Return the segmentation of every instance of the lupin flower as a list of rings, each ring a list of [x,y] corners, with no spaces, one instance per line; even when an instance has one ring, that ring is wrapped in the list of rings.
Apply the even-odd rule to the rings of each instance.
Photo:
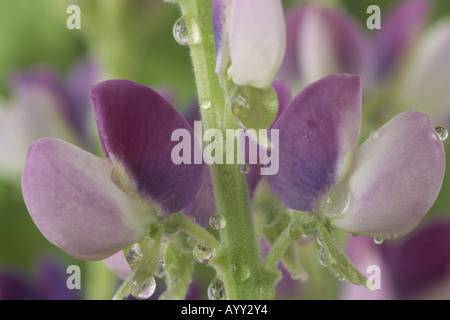
[[[286,44],[286,34],[283,9],[281,1],[277,0],[213,0],[213,23],[217,54],[216,71],[220,76],[227,73],[236,84],[244,86],[251,86],[263,89],[270,86],[282,62]]]
[[[83,61],[75,66],[67,78],[63,78],[51,69],[43,67],[37,67],[27,71],[15,72],[10,80],[12,98],[7,108],[0,108],[0,148],[9,152],[2,152],[0,159],[0,173],[15,178],[21,174],[25,160],[28,148],[33,142],[42,137],[57,137],[78,145],[92,147],[89,117],[91,115],[88,96],[89,89],[98,76],[98,71],[91,61]]]
[[[450,80],[450,19],[447,18],[428,29],[420,39],[417,48],[414,52],[409,63],[410,67],[406,69],[399,90],[401,101],[406,105],[413,106],[419,111],[423,111],[429,114],[432,119],[436,119],[440,125],[446,126],[450,125],[450,115],[448,103],[450,99],[450,93],[448,89],[448,84]]]
[[[345,284],[341,289],[341,299],[448,299],[450,294],[448,285],[450,281],[449,267],[450,261],[450,253],[448,249],[450,242],[450,222],[448,218],[438,218],[428,222],[403,239],[397,241],[380,244],[376,244],[370,239],[363,237],[349,237],[346,248],[349,257],[361,271],[365,272],[371,266],[378,266],[380,273],[380,289],[375,292],[371,292],[361,287]]]
[[[401,113],[389,121],[358,147],[361,122],[361,85],[359,76],[338,74],[325,77],[307,87],[295,97],[272,127],[279,130],[279,142],[280,166],[277,174],[268,177],[270,187],[285,205],[296,210],[312,212],[328,222],[332,227],[349,232],[382,239],[393,238],[407,233],[416,227],[435,201],[443,181],[445,166],[445,156],[443,144],[438,137],[430,120],[425,114],[413,111]]]
[[[283,78],[290,81],[294,87],[300,88],[319,79],[328,74],[337,73],[347,73],[358,74],[364,79],[366,88],[376,87],[383,80],[397,73],[404,65],[403,61],[407,58],[409,51],[416,42],[429,15],[431,4],[426,0],[413,0],[403,2],[387,14],[380,30],[365,30],[353,17],[337,7],[326,7],[311,3],[303,5],[288,13],[286,17],[287,29],[287,46],[285,58],[278,74]]]
[[[22,187],[25,203],[36,225],[48,240],[75,258],[90,260],[98,260],[106,258],[127,246],[141,239],[147,231],[148,224],[170,213],[177,212],[187,205],[200,186],[203,175],[203,165],[185,164],[175,165],[171,159],[171,152],[176,142],[170,140],[174,129],[184,128],[194,135],[188,123],[165,99],[151,89],[133,82],[124,80],[110,80],[98,84],[91,89],[91,97],[101,143],[106,160],[97,157],[64,141],[52,138],[45,138],[37,141],[30,147],[22,177]],[[192,140],[193,148],[199,147]]]
[[[29,277],[19,272],[16,268],[13,270],[4,266],[0,267],[0,300],[76,300],[80,298],[78,290],[70,290],[67,286],[67,274],[61,265],[53,258],[46,257],[39,259],[33,266],[33,274]]]
[[[327,74],[338,73],[345,73],[358,74],[362,76],[369,75],[372,67],[372,55],[370,49],[370,43],[368,38],[361,29],[356,21],[349,15],[336,8],[331,8],[308,2],[286,13],[287,44],[285,56],[278,75],[289,82],[293,88],[297,89],[318,80]]]

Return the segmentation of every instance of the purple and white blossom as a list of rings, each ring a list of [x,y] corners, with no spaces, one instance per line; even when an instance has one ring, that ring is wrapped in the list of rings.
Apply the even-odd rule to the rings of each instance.
[[[280,166],[278,174],[268,178],[272,190],[287,207],[302,211],[310,211],[329,222],[332,227],[346,231],[383,239],[394,238],[407,233],[416,227],[435,201],[443,181],[445,166],[444,146],[434,131],[434,127],[426,115],[418,112],[410,111],[398,115],[375,132],[363,143],[358,147],[361,122],[361,85],[359,76],[338,74],[325,77],[307,87],[295,97],[273,126],[280,131]]]
[[[92,87],[91,94],[101,143],[106,159],[99,158],[69,143],[53,138],[45,138],[37,141],[30,148],[22,177],[22,186],[25,203],[35,223],[48,240],[74,257],[89,260],[103,259],[142,238],[147,231],[148,224],[159,218],[180,210],[188,204],[201,185],[203,170],[203,165],[176,165],[172,163],[170,156],[173,145],[170,138],[174,128],[185,128],[192,131],[185,119],[162,97],[150,88],[125,80],[109,80]]]

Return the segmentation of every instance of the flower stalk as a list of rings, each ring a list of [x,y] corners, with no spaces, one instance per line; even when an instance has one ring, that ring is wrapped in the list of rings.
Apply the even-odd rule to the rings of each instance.
[[[218,277],[224,282],[228,299],[273,299],[275,278],[269,275],[264,270],[259,256],[260,249],[256,236],[250,209],[249,197],[245,177],[241,172],[239,164],[212,164],[210,167],[216,202],[217,212],[222,215],[226,222],[226,228],[220,231],[223,254],[210,262],[217,271]],[[215,47],[212,23],[212,1],[207,2],[200,0],[180,0],[178,2],[189,33],[191,57],[196,81],[204,130],[212,128],[219,129],[224,135],[226,129],[236,129],[237,127],[232,115],[223,89],[215,72]],[[204,102],[208,104],[209,108],[201,108]]]

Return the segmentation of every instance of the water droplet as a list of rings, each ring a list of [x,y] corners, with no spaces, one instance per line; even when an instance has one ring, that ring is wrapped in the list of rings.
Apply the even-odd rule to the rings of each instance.
[[[240,166],[240,172],[244,174],[248,174],[250,172],[251,168],[252,167],[248,164],[243,164],[245,165]]]
[[[351,195],[350,188],[347,181],[343,181],[336,186],[337,187],[332,188],[328,194],[322,200],[320,209],[327,217],[334,218],[345,213],[348,208],[350,204],[351,199]]]
[[[376,131],[371,131],[369,135],[370,138],[373,139],[377,139],[379,135],[380,134]]]
[[[346,279],[340,275],[339,274],[335,274],[335,276],[340,282],[344,282]]]
[[[182,45],[187,46],[189,45],[189,37],[186,25],[184,18],[179,18],[175,23],[173,29],[173,35],[175,39],[178,43]]]
[[[139,244],[137,243],[136,243],[132,245],[128,252],[128,261],[132,263],[142,259],[143,255],[142,251]]]
[[[202,99],[200,102],[200,107],[205,110],[209,109],[211,106],[211,101],[208,99]]]
[[[317,258],[320,264],[325,267],[329,267],[328,266],[326,255],[323,247],[321,247],[317,254]]]
[[[196,221],[195,217],[192,217],[191,220],[194,224]]]
[[[323,239],[322,235],[318,235],[316,239],[318,244],[320,245],[318,246],[322,246],[323,244]]]
[[[234,266],[235,266],[233,274],[235,279],[240,282],[243,282],[250,278],[250,272],[249,268],[245,265],[239,265],[237,268],[235,264]]]
[[[448,131],[445,127],[441,126],[439,126],[435,128],[435,131],[439,139],[439,140],[444,141],[448,138]]]
[[[224,283],[220,280],[216,278],[217,279],[213,279],[209,285],[208,290],[208,298],[211,300],[226,300],[226,295]]]
[[[139,287],[137,291],[137,293],[133,293],[133,296],[139,299],[147,299],[151,297],[154,293],[156,288],[156,282],[154,277],[153,276],[148,279],[141,285],[140,286],[135,282],[132,284]]]
[[[163,259],[159,258],[158,264],[155,271],[154,275],[160,278],[164,277],[165,265],[165,261]]]
[[[226,225],[226,222],[222,215],[218,214],[213,214],[215,215],[211,216],[209,221],[210,223],[210,225],[213,229],[218,230],[224,229]]]
[[[208,262],[215,257],[215,250],[205,242],[198,242],[195,246],[193,250],[193,255],[196,261],[203,264]]]
[[[385,239],[378,238],[374,238],[374,243],[377,244],[382,244],[384,240]]]
[[[291,226],[290,231],[290,237],[295,240],[303,237],[303,229],[301,225],[297,223],[295,223]]]

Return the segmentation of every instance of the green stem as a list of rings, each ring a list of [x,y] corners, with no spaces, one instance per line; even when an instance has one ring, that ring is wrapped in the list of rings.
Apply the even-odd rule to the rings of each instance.
[[[110,300],[116,288],[118,282],[117,277],[114,272],[109,269],[103,261],[86,261],[87,272],[87,276],[89,280],[86,283],[86,293],[84,298],[87,300]]]
[[[209,245],[214,249],[217,255],[219,254],[221,249],[221,245],[219,241],[210,233],[206,230],[197,224],[191,221],[190,219],[183,215],[181,221],[180,228],[184,231],[200,241],[206,242]]]
[[[294,239],[292,238],[291,233],[291,228],[294,222],[293,218],[287,226],[280,234],[271,247],[265,258],[264,265],[269,268],[273,269],[277,268],[277,266],[287,249]]]
[[[268,276],[264,272],[259,253],[259,244],[256,237],[250,209],[249,197],[245,177],[240,171],[240,165],[232,164],[212,164],[210,168],[216,202],[217,212],[222,215],[226,222],[226,228],[220,231],[223,253],[220,258],[216,258],[212,263],[216,270],[220,279],[224,282],[228,299],[248,299],[273,298],[273,280],[269,285]],[[189,34],[191,56],[197,88],[200,106],[206,103],[207,109],[201,108],[202,121],[205,130],[213,128],[220,130],[225,138],[226,129],[238,129],[230,114],[224,93],[215,70],[215,47],[212,23],[212,1],[198,0],[178,0]]]
[[[143,253],[143,258],[137,262],[135,266],[132,266],[132,270],[131,273],[118,290],[112,300],[120,300],[131,294],[131,295],[136,296],[140,294],[143,288],[143,284],[149,279],[149,275],[153,275],[154,271],[159,263],[160,246],[162,237],[162,231],[158,228],[152,229],[151,238],[145,238],[139,243],[144,242],[141,248],[145,248],[149,250]]]

